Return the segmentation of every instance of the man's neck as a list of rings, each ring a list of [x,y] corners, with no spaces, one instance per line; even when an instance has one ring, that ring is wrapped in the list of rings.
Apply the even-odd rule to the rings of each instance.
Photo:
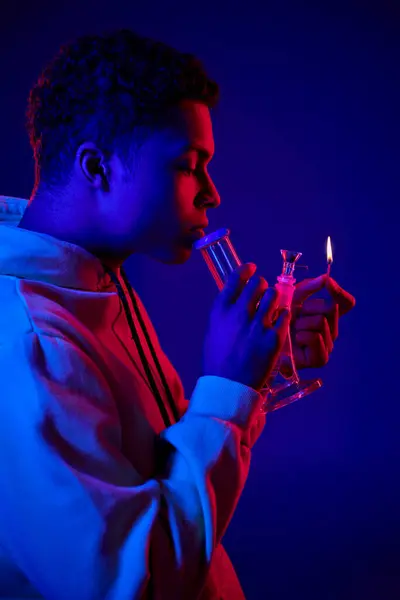
[[[46,197],[42,196],[32,197],[17,227],[31,231],[48,235],[62,241],[73,244],[85,250],[95,256],[106,266],[113,270],[114,272],[118,272],[123,263],[127,259],[113,256],[110,252],[103,248],[98,248],[96,244],[91,243],[90,236],[85,235],[84,230],[81,223],[75,221],[73,228],[65,227],[65,223],[72,223],[70,215],[63,214],[59,209],[55,210],[51,201],[46,205]]]

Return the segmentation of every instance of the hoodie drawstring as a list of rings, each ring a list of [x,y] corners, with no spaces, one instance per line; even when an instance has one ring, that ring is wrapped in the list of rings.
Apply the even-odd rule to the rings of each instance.
[[[167,411],[162,398],[155,381],[140,341],[138,333],[136,329],[125,293],[118,278],[112,270],[103,265],[104,268],[109,275],[116,287],[119,296],[122,302],[130,330],[132,335],[132,339],[136,345],[149,382],[156,400],[165,425],[167,427],[172,425],[171,419]],[[169,387],[147,330],[137,301],[134,295],[133,291],[125,272],[121,267],[121,272],[122,278],[128,290],[135,313],[141,327],[152,356],[165,390],[169,406],[176,422],[180,419],[179,415],[173,400],[172,394]]]
[[[157,355],[144,322],[137,300],[133,292],[132,286],[131,286],[123,268],[121,268],[121,274],[130,296],[131,300],[133,306],[145,337],[147,343],[156,366],[164,388],[171,411],[173,414],[175,421],[179,421],[180,417],[177,409],[170,389],[166,380],[165,374],[162,369]]]

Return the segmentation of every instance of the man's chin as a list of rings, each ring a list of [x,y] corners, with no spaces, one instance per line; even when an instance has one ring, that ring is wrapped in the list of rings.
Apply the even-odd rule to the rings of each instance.
[[[153,259],[164,264],[171,264],[178,265],[183,264],[187,262],[191,256],[192,252],[192,248],[181,246],[174,247],[176,248],[165,250],[160,250],[149,255]]]

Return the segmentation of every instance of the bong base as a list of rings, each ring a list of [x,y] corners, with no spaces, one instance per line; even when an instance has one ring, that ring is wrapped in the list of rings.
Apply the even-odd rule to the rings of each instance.
[[[286,406],[308,395],[321,388],[323,384],[322,379],[315,379],[311,380],[306,380],[292,383],[288,380],[287,385],[281,387],[273,394],[269,388],[265,388],[260,392],[266,394],[266,398],[262,408],[262,412],[267,413],[272,412],[278,409]]]

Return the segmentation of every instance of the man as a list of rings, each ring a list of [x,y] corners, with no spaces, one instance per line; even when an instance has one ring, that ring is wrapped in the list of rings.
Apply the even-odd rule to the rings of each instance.
[[[138,598],[237,600],[244,596],[231,564],[220,542],[234,511],[248,473],[251,450],[264,425],[260,389],[273,368],[288,328],[289,314],[281,312],[276,321],[277,295],[249,263],[233,274],[214,304],[204,347],[203,373],[189,402],[185,400],[181,380],[161,348],[143,304],[126,277],[121,263],[136,251],[167,263],[183,263],[190,257],[195,229],[207,227],[206,208],[216,208],[221,201],[206,168],[215,150],[209,109],[217,102],[218,89],[195,58],[124,30],[105,36],[84,37],[62,48],[31,91],[28,110],[28,128],[36,162],[35,186],[27,208],[17,200],[0,203],[5,213],[24,212],[19,224],[0,226],[0,293],[2,301],[0,336],[0,375],[2,387],[0,422],[0,503],[0,590],[3,596],[63,600],[124,600]],[[309,299],[292,324],[297,330],[296,356],[299,366],[325,365],[337,334],[338,315],[353,307],[354,298],[323,277],[301,284],[296,293],[296,305],[325,285],[333,297],[331,308]]]

